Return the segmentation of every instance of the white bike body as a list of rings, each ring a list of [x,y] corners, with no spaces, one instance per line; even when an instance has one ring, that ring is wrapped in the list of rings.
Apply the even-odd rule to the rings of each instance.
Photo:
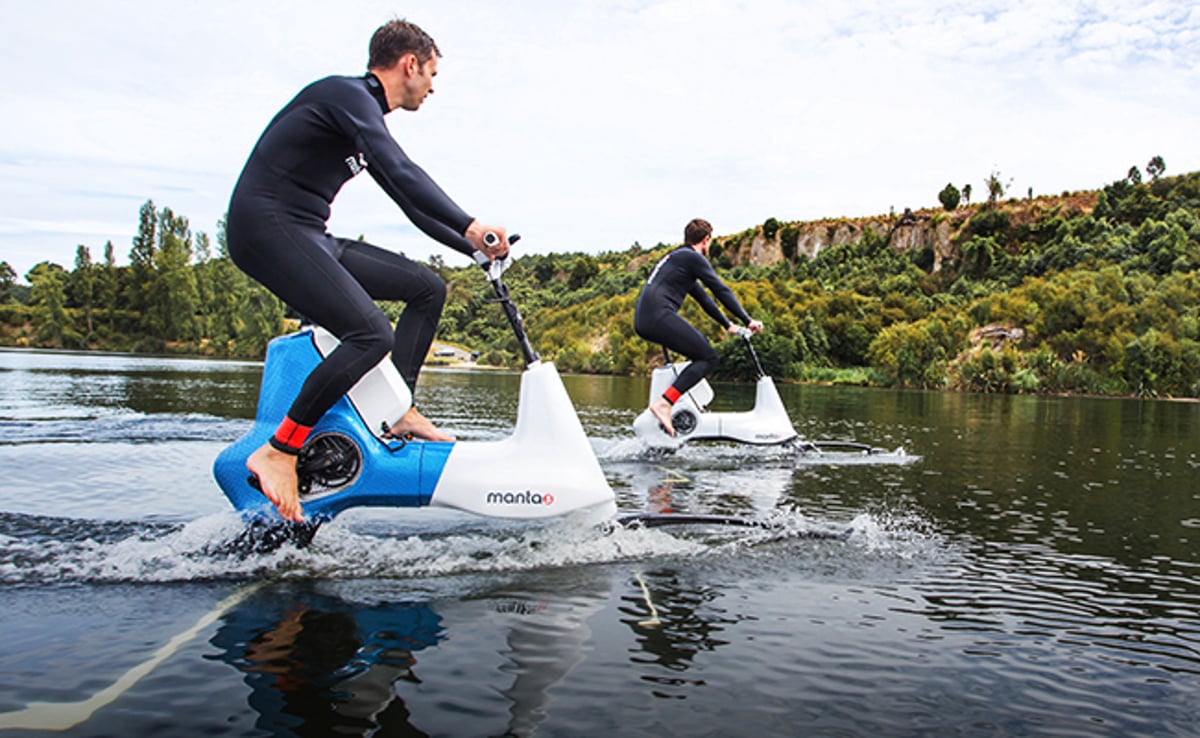
[[[385,358],[332,407],[313,429],[300,454],[298,468],[311,456],[319,462],[300,498],[306,519],[328,520],[349,507],[447,507],[493,517],[521,519],[549,518],[585,511],[583,517],[604,520],[616,513],[615,495],[606,479],[554,364],[535,360],[522,374],[516,426],[510,436],[499,440],[442,442],[385,438],[384,427],[395,423],[412,405],[411,392],[389,358]],[[267,440],[282,420],[305,376],[339,344],[336,338],[322,328],[315,327],[275,339],[269,346],[256,419],[250,431],[220,454],[214,466],[216,480],[238,510],[256,510],[270,505],[247,477],[245,459]]]
[[[676,434],[671,437],[647,408],[635,420],[633,426],[638,437],[653,448],[674,449],[688,442],[704,440],[721,440],[760,445],[774,445],[786,443],[798,437],[772,379],[766,375],[757,380],[755,404],[752,410],[740,412],[714,412],[707,409],[715,394],[706,379],[702,380],[690,390],[679,398],[672,408],[672,420]],[[662,396],[689,362],[679,362],[655,369],[652,374],[649,401]]]

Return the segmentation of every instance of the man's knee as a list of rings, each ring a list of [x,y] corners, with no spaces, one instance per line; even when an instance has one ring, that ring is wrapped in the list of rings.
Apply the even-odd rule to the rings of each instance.
[[[372,365],[379,362],[391,351],[394,340],[393,332],[389,319],[382,311],[377,311],[368,318],[359,329],[347,335],[343,341],[355,346]]]
[[[430,295],[429,300],[430,306],[440,314],[445,302],[447,294],[447,289],[445,284],[435,273],[430,281],[429,288]]]
[[[715,371],[719,362],[718,354],[715,350],[710,348],[692,361],[703,370],[703,375],[707,377]]]
[[[420,306],[428,311],[440,313],[444,305],[447,293],[447,289],[443,280],[429,268],[424,268],[420,273],[419,286],[406,301],[409,305]]]

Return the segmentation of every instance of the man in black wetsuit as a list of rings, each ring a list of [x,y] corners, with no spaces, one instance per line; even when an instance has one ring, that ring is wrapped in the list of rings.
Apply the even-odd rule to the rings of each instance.
[[[360,242],[331,236],[325,228],[333,199],[344,183],[365,169],[422,232],[469,256],[477,250],[494,259],[507,253],[507,234],[503,227],[483,225],[463,211],[400,147],[386,127],[384,115],[397,108],[416,111],[432,90],[440,52],[432,38],[414,24],[397,19],[380,27],[370,39],[368,73],[361,77],[327,77],[306,87],[274,117],[254,147],[232,195],[226,227],[231,260],[293,308],[339,337],[341,344],[308,375],[286,417],[269,442],[249,456],[247,466],[284,519],[303,520],[297,491],[296,456],[310,431],[326,411],[388,353],[412,390],[433,337],[445,299],[445,285],[432,270],[400,254]],[[413,407],[393,425],[393,435],[409,434],[428,440],[450,440]],[[407,304],[394,330],[374,300],[402,300]],[[499,237],[496,246],[484,242],[488,232]]]
[[[716,274],[707,258],[713,228],[706,220],[694,219],[685,226],[683,245],[664,256],[652,270],[639,296],[635,310],[634,328],[639,336],[685,356],[692,361],[678,376],[662,397],[652,400],[649,409],[670,435],[674,435],[670,409],[679,397],[712,372],[717,365],[718,355],[704,335],[679,315],[678,311],[685,297],[690,294],[700,305],[704,311],[731,333],[738,330],[720,310],[704,288],[708,288],[728,311],[738,318],[754,333],[761,331],[764,324],[750,318],[732,291]]]

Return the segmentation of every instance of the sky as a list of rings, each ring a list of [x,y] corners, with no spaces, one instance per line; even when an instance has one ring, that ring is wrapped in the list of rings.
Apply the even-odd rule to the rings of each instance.
[[[687,220],[703,216],[719,235],[740,232],[771,217],[786,221],[878,215],[938,205],[937,194],[948,182],[983,194],[994,171],[1015,195],[1096,189],[1161,155],[1168,175],[1200,170],[1200,6],[1192,0],[1000,2],[722,0],[413,0],[403,3],[368,0],[210,0],[194,3],[124,0],[108,3],[0,0],[0,256],[21,276],[44,259],[71,269],[81,243],[98,262],[111,240],[118,264],[126,264],[142,203],[169,208],[214,239],[240,168],[268,120],[307,83],[331,74],[362,74],[371,33],[387,19],[406,17],[433,35],[443,53],[432,95],[417,112],[393,111],[387,123],[402,147],[471,215],[523,235],[519,253],[622,251],[635,244],[679,243]],[[450,266],[467,260],[419,233],[366,174],[347,183],[335,202],[329,231],[423,258],[439,253]]]

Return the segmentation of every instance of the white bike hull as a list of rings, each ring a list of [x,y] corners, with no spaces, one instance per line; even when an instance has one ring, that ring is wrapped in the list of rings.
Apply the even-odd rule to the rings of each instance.
[[[647,408],[635,420],[633,426],[638,437],[653,448],[675,449],[688,442],[724,440],[757,445],[775,445],[788,442],[798,437],[772,379],[765,376],[757,381],[755,404],[753,410],[742,412],[713,412],[706,409],[713,396],[713,391],[707,381],[703,380],[681,397],[672,408],[672,418],[676,433],[670,436]],[[660,397],[687,363],[682,363],[656,369],[652,375],[650,400]]]

